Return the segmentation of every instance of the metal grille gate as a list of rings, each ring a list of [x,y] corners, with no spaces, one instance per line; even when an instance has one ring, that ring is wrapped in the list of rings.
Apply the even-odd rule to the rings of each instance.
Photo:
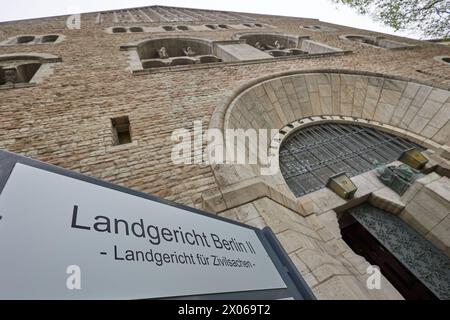
[[[374,160],[383,165],[397,160],[404,151],[414,147],[423,150],[423,148],[402,138],[372,128],[355,125],[329,123],[311,126],[293,133],[282,145],[280,151],[280,168],[284,177],[294,194],[298,197],[325,187],[329,177],[340,172],[345,172],[350,176],[355,176],[374,169]]]

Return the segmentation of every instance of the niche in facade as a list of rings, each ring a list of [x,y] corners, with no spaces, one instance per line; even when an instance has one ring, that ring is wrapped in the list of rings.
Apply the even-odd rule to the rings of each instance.
[[[8,39],[2,42],[0,42],[0,46],[15,45],[23,45],[44,44],[57,43],[62,41],[64,37],[60,35],[56,35],[52,34],[53,35],[26,35],[16,36]]]
[[[0,55],[0,89],[9,88],[22,87],[40,82],[47,73],[48,67],[48,63],[61,61],[56,57],[48,55],[18,54],[17,55],[11,54]]]
[[[414,46],[408,44],[386,39],[383,37],[378,37],[362,35],[345,35],[339,37],[342,39],[353,41],[368,45],[387,49],[396,49],[409,48]]]
[[[42,37],[41,40],[42,43],[53,43],[57,41],[59,37],[59,35],[46,35]]]
[[[138,45],[137,52],[144,69],[187,65],[209,63],[219,62],[223,60],[213,54],[213,45],[208,41],[199,39],[183,38],[164,38],[160,39],[149,40]]]
[[[246,40],[246,43],[275,57],[295,56],[300,55],[325,53],[342,51],[340,50],[311,40],[307,37],[301,37],[289,35],[260,33],[249,33],[237,35],[235,38],[242,40]]]
[[[35,36],[20,36],[16,38],[16,42],[19,44],[29,43],[34,41],[35,40]]]

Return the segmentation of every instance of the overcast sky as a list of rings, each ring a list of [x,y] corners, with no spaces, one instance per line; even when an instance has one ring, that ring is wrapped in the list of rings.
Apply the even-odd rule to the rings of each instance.
[[[370,17],[358,15],[353,9],[343,6],[338,6],[330,0],[226,0],[222,1],[212,0],[166,0],[162,1],[142,0],[2,0],[0,15],[0,21],[7,21],[86,12],[128,8],[158,4],[162,5],[219,10],[225,10],[253,13],[284,15],[319,19],[323,21],[359,28],[414,38],[420,38],[420,33],[412,31],[406,32],[395,32],[389,28],[373,21]]]

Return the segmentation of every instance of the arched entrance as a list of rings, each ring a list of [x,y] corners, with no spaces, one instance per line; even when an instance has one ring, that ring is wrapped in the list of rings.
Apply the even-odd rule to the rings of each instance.
[[[382,273],[382,290],[370,290],[366,287],[368,259],[357,254],[342,238],[342,233],[339,228],[340,208],[348,208],[373,198],[379,207],[394,212],[415,229],[433,236],[430,241],[443,252],[448,252],[446,221],[450,218],[433,211],[432,186],[431,179],[421,192],[422,198],[428,200],[430,216],[439,216],[439,225],[420,224],[423,215],[416,203],[420,200],[403,203],[399,196],[391,198],[373,172],[358,173],[352,178],[359,189],[352,204],[325,188],[300,196],[295,195],[280,170],[272,175],[261,175],[264,160],[257,164],[217,164],[212,167],[219,189],[203,194],[203,206],[208,210],[242,221],[272,228],[290,256],[319,299],[401,299],[399,292]],[[398,138],[434,151],[436,155],[445,149],[443,145],[448,143],[450,124],[448,118],[443,116],[447,110],[444,101],[450,100],[450,91],[412,80],[371,73],[345,70],[307,70],[268,75],[245,84],[233,92],[214,112],[210,121],[209,129],[276,129],[280,133],[279,137],[273,137],[269,148],[270,154],[280,155],[281,147],[291,135],[315,125],[328,123],[361,126],[386,133],[387,140]],[[444,190],[448,184],[445,177],[436,182]],[[438,110],[429,107],[437,100],[442,101]],[[401,152],[402,148],[391,148],[387,151]],[[387,162],[396,157],[395,153],[391,157],[379,162]]]

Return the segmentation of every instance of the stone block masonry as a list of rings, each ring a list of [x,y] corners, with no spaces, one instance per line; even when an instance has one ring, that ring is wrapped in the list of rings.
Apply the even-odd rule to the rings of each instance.
[[[398,292],[386,281],[386,289],[379,293],[370,292],[364,287],[367,262],[352,252],[341,239],[334,207],[323,190],[319,201],[293,199],[281,177],[246,183],[243,190],[239,184],[250,176],[245,168],[232,167],[220,172],[211,166],[193,165],[175,165],[171,162],[172,132],[180,128],[192,129],[193,121],[202,120],[204,126],[223,127],[225,106],[244,85],[250,86],[255,80],[281,73],[324,71],[314,76],[299,75],[260,84],[235,108],[236,112],[227,121],[239,126],[281,129],[290,122],[304,117],[318,115],[334,115],[372,119],[395,126],[398,132],[413,131],[419,142],[436,136],[439,143],[444,143],[450,131],[448,90],[450,86],[449,67],[432,58],[450,55],[450,48],[437,44],[392,36],[326,23],[313,19],[188,10],[175,10],[159,7],[149,10],[132,10],[131,14],[95,13],[81,15],[81,29],[66,28],[66,16],[0,23],[0,42],[21,35],[58,34],[65,40],[59,43],[23,44],[0,46],[0,55],[23,53],[46,53],[62,59],[52,65],[52,73],[45,76],[41,82],[32,87],[0,90],[0,148],[193,207],[203,208],[257,227],[271,226],[301,273],[320,299],[400,299]],[[219,64],[188,70],[142,74],[132,74],[127,54],[119,48],[130,42],[168,36],[166,31],[148,33],[140,32],[112,33],[104,31],[116,26],[155,28],[165,25],[176,25],[182,16],[188,25],[258,23],[272,26],[255,31],[307,36],[313,41],[352,53],[332,56],[321,55],[302,59],[273,59],[260,63],[256,61]],[[416,46],[407,50],[387,50],[340,39],[343,34],[360,34],[378,36]],[[171,36],[201,38],[217,41],[231,40],[242,29],[191,30],[172,32]],[[111,119],[128,116],[132,143],[115,146]],[[448,217],[439,217],[430,222],[427,237],[440,237],[448,245]],[[437,182],[423,196],[435,197],[446,192]],[[300,27],[310,25],[321,25],[327,28],[320,32]],[[360,189],[364,197],[375,190],[375,184]],[[259,113],[255,120],[248,110]],[[379,76],[361,76],[365,73],[375,73]],[[397,76],[411,81],[395,81]],[[357,182],[364,185],[367,176]],[[328,70],[343,70],[339,74]],[[386,195],[380,191],[377,199]],[[232,191],[225,192],[224,185]],[[266,185],[269,180],[273,188]]]

